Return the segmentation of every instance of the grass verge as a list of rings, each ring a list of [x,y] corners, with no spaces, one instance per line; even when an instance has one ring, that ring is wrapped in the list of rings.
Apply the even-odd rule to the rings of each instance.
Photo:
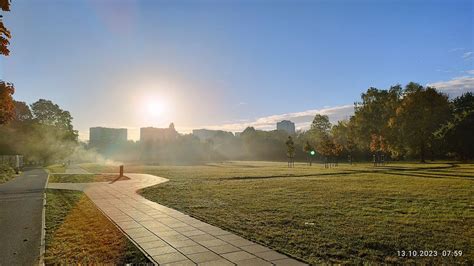
[[[434,163],[430,164],[404,163],[375,168],[369,164],[348,165],[342,164],[336,168],[326,169],[319,165],[309,166],[297,163],[296,168],[288,169],[284,163],[260,162],[228,162],[196,166],[147,166],[131,165],[125,167],[126,171],[148,173],[169,178],[170,182],[143,189],[140,193],[146,198],[192,215],[204,221],[235,232],[242,236],[304,260],[310,264],[331,263],[425,263],[434,264],[473,263],[472,240],[474,236],[474,216],[472,211],[474,171],[474,164],[462,164]],[[437,250],[438,257],[398,257],[398,251],[414,251]],[[464,255],[457,257],[441,255],[443,250],[462,250]],[[89,169],[111,171],[107,167],[88,165]]]
[[[110,182],[115,181],[128,180],[129,178],[125,176],[120,178],[119,177],[118,175],[108,174],[52,174],[49,178],[49,182],[52,183],[79,183],[102,182]]]
[[[46,218],[46,241],[45,264],[49,265],[64,264],[101,264],[150,263],[143,253],[128,240],[116,226],[109,221],[82,192],[66,190],[59,190],[47,189],[47,195]]]
[[[66,170],[66,168],[64,164],[53,164],[55,165],[50,165],[46,167],[49,171],[51,173],[64,173]]]

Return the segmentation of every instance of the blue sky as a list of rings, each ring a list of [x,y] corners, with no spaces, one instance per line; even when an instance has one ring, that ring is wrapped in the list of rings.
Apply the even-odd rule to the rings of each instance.
[[[132,138],[137,138],[137,128],[144,126],[166,126],[172,121],[183,132],[202,127],[219,128],[238,131],[249,124],[266,130],[274,127],[275,120],[286,118],[296,120],[298,127],[305,127],[316,112],[327,113],[335,120],[347,117],[352,110],[351,106],[369,86],[385,88],[393,84],[415,81],[424,85],[433,84],[453,95],[474,89],[473,56],[473,1],[400,1],[183,1],[81,0],[27,1],[13,0],[12,9],[4,18],[13,35],[10,57],[0,59],[0,77],[16,85],[15,99],[31,103],[40,98],[51,99],[73,114],[75,127],[80,130],[82,138],[87,138],[88,128],[97,125],[128,127]],[[154,103],[161,106],[157,112],[144,107]]]

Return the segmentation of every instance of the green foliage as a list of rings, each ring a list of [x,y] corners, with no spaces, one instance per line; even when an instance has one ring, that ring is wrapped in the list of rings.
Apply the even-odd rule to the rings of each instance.
[[[10,44],[9,39],[11,38],[11,34],[10,32],[5,26],[3,22],[3,17],[4,16],[0,15],[0,54],[6,56],[8,56],[10,53],[8,46]],[[10,0],[0,0],[0,9],[3,11],[10,11]]]
[[[8,165],[6,164],[0,164],[0,184],[4,183],[8,181],[14,177],[15,173],[14,169]]]
[[[6,124],[14,119],[15,115],[15,107],[12,95],[14,94],[14,87],[12,83],[4,82],[5,81],[0,81],[0,125],[5,124]]]
[[[395,122],[396,127],[404,136],[403,143],[409,151],[420,156],[420,160],[424,162],[427,151],[434,149],[434,141],[435,137],[434,133],[444,124],[448,121],[451,115],[449,102],[447,96],[438,92],[434,89],[429,87],[426,89],[414,83],[411,83],[406,86],[405,94],[399,106],[396,111]]]
[[[0,126],[0,154],[24,154],[26,161],[39,161],[47,164],[64,158],[73,152],[77,145],[77,131],[74,130],[72,124],[72,118],[69,112],[63,110],[58,106],[50,101],[40,100],[31,105],[31,110],[24,102],[14,102],[14,110],[17,111],[13,121],[7,125]]]

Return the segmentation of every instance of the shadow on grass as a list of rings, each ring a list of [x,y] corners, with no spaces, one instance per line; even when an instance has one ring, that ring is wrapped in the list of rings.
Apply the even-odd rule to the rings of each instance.
[[[266,176],[239,176],[227,178],[221,178],[218,180],[241,180],[264,179],[278,178],[293,177],[307,177],[330,176],[344,175],[357,174],[384,174],[391,175],[410,176],[414,177],[435,178],[465,178],[469,179],[474,178],[474,175],[461,175],[441,173],[438,173],[435,171],[440,170],[449,169],[458,167],[460,166],[452,163],[447,166],[425,167],[408,168],[410,167],[392,167],[386,166],[374,168],[373,170],[346,170],[338,172],[323,173],[301,174],[272,175]],[[425,173],[428,171],[433,171],[433,173]],[[421,171],[424,173],[417,173]]]

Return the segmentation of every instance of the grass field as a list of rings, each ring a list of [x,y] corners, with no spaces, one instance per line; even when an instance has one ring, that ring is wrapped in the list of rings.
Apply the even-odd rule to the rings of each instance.
[[[473,211],[474,165],[441,163],[423,164],[395,164],[375,168],[369,164],[347,165],[326,169],[319,165],[308,166],[298,163],[294,169],[288,169],[285,163],[259,162],[229,162],[197,166],[125,166],[125,172],[143,172],[169,178],[169,182],[145,189],[140,192],[146,198],[182,211],[210,223],[235,232],[240,235],[313,264],[322,263],[353,263],[370,262],[407,263],[412,262],[435,263],[473,263],[474,216]],[[398,257],[398,251],[438,251],[438,257]],[[82,167],[95,172],[112,170],[107,167],[89,164]],[[463,256],[442,256],[442,250],[462,250]]]
[[[46,240],[45,265],[62,265],[71,264],[75,265],[110,264],[141,263],[149,263],[149,260],[114,226],[95,206],[82,192],[65,190],[57,190],[47,189],[47,195],[46,218]]]
[[[52,183],[79,183],[102,182],[108,182],[124,180],[130,179],[128,177],[124,176],[120,178],[119,177],[118,175],[110,174],[51,174],[49,178],[49,182]]]
[[[49,171],[51,173],[64,173],[66,169],[65,165],[61,164],[52,164],[54,165],[50,165],[46,167]]]

